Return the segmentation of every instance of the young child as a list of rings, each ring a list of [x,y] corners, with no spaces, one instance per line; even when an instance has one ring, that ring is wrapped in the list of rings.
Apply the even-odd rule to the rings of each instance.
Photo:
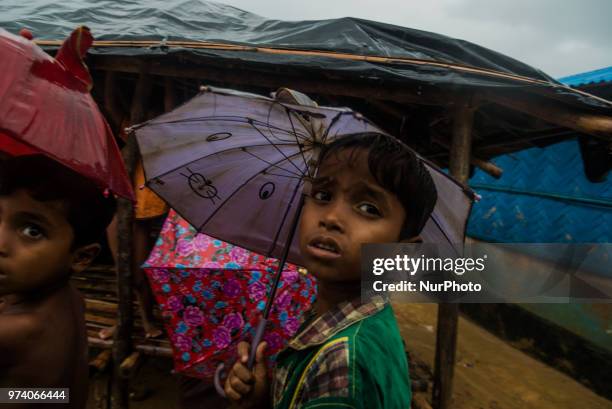
[[[318,280],[318,298],[309,318],[302,325],[295,336],[278,356],[271,387],[269,389],[263,357],[265,342],[258,346],[255,366],[251,371],[246,367],[249,345],[243,342],[238,349],[239,359],[230,372],[225,385],[226,394],[236,408],[323,408],[406,409],[410,407],[411,393],[407,363],[402,341],[391,306],[378,297],[362,301],[360,286],[360,250],[363,243],[420,242],[419,235],[436,203],[437,195],[433,181],[425,167],[410,150],[393,138],[377,134],[359,134],[336,141],[322,152],[318,174],[311,186],[303,208],[299,230],[300,246],[305,266]]]
[[[70,388],[70,408],[85,408],[87,397],[88,366],[86,329],[84,319],[84,304],[82,298],[69,281],[71,274],[83,271],[91,262],[100,250],[99,240],[102,236],[115,211],[115,200],[111,194],[107,197],[88,180],[69,169],[41,155],[34,155],[3,159],[0,163],[0,388]],[[26,408],[31,406],[23,404],[11,404],[2,407]]]

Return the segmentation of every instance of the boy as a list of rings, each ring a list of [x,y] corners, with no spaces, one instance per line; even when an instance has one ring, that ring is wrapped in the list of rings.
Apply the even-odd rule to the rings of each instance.
[[[7,158],[0,162],[0,388],[69,388],[70,408],[84,408],[87,400],[87,339],[84,318],[84,304],[82,298],[69,281],[71,274],[83,271],[101,250],[98,241],[115,212],[115,200],[111,194],[108,198],[88,180],[69,169],[41,155]],[[40,407],[39,403],[1,405],[8,408]]]
[[[435,205],[437,194],[431,176],[413,152],[393,138],[378,134],[359,134],[341,139],[326,147],[321,156],[319,171],[311,186],[302,211],[299,236],[304,265],[318,280],[318,298],[309,318],[302,325],[295,336],[278,356],[270,395],[263,360],[265,343],[259,344],[253,371],[246,369],[248,346],[245,342],[238,347],[239,360],[231,370],[225,385],[226,394],[236,408],[271,407],[275,409],[298,408],[325,408],[406,409],[410,407],[411,394],[407,363],[402,341],[391,306],[380,298],[360,300],[360,248],[363,243],[420,242],[419,235]]]

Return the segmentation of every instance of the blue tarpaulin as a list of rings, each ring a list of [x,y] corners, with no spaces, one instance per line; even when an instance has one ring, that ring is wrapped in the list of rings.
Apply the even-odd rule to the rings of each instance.
[[[573,87],[577,87],[594,84],[607,83],[612,82],[612,66],[608,67],[583,73],[575,74],[570,76],[564,77],[559,79],[559,81],[565,84]]]
[[[505,171],[498,181],[479,169],[470,180],[470,186],[482,196],[482,200],[474,205],[468,226],[468,235],[478,239],[494,242],[548,243],[556,242],[579,243],[612,242],[612,182],[609,177],[601,183],[591,183],[585,175],[578,141],[574,139],[544,148],[534,148],[495,158],[494,162]],[[608,75],[612,81],[612,67],[602,69],[559,79],[567,85],[591,84],[597,77],[600,82]]]

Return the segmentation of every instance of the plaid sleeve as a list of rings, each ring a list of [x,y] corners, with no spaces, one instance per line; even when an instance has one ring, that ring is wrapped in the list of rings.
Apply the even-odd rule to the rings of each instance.
[[[303,373],[293,400],[294,404],[292,407],[300,408],[305,407],[318,407],[311,405],[312,401],[319,400],[322,398],[345,398],[347,404],[350,397],[350,369],[349,342],[347,337],[343,337],[331,341],[323,345],[311,360]],[[344,403],[341,407],[351,408],[355,406],[345,406]]]

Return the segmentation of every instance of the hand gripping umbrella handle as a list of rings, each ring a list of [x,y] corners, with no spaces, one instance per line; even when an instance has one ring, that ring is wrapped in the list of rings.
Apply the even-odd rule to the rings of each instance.
[[[214,386],[218,395],[219,395],[224,398],[227,398],[223,385],[221,383],[221,375],[223,371],[225,365],[221,362],[217,367],[215,371],[214,378]]]
[[[255,363],[256,353],[258,346],[262,340],[265,329],[267,322],[267,318],[262,318],[258,324],[251,346],[249,356],[248,362],[247,364],[249,369],[252,369]]]
[[[258,346],[262,340],[265,329],[267,323],[267,319],[262,318],[258,324],[251,346],[248,359],[247,366],[250,369],[252,369],[255,363],[256,353]],[[227,397],[225,393],[224,388],[221,382],[222,373],[225,366],[222,362],[215,370],[214,379],[214,385],[216,390],[219,395],[225,398]]]
[[[266,304],[262,318],[258,324],[252,343],[247,364],[251,370],[255,362],[256,352],[258,346],[262,339],[271,309],[282,272],[289,253],[290,248],[297,228],[304,201],[304,195],[300,196],[287,239],[286,244],[277,269],[272,286],[272,291]],[[224,364],[220,364],[215,371],[214,380],[214,385],[217,392],[221,397],[227,397],[222,384],[221,386],[221,375],[224,368]],[[299,183],[296,187],[296,192],[300,185]]]

